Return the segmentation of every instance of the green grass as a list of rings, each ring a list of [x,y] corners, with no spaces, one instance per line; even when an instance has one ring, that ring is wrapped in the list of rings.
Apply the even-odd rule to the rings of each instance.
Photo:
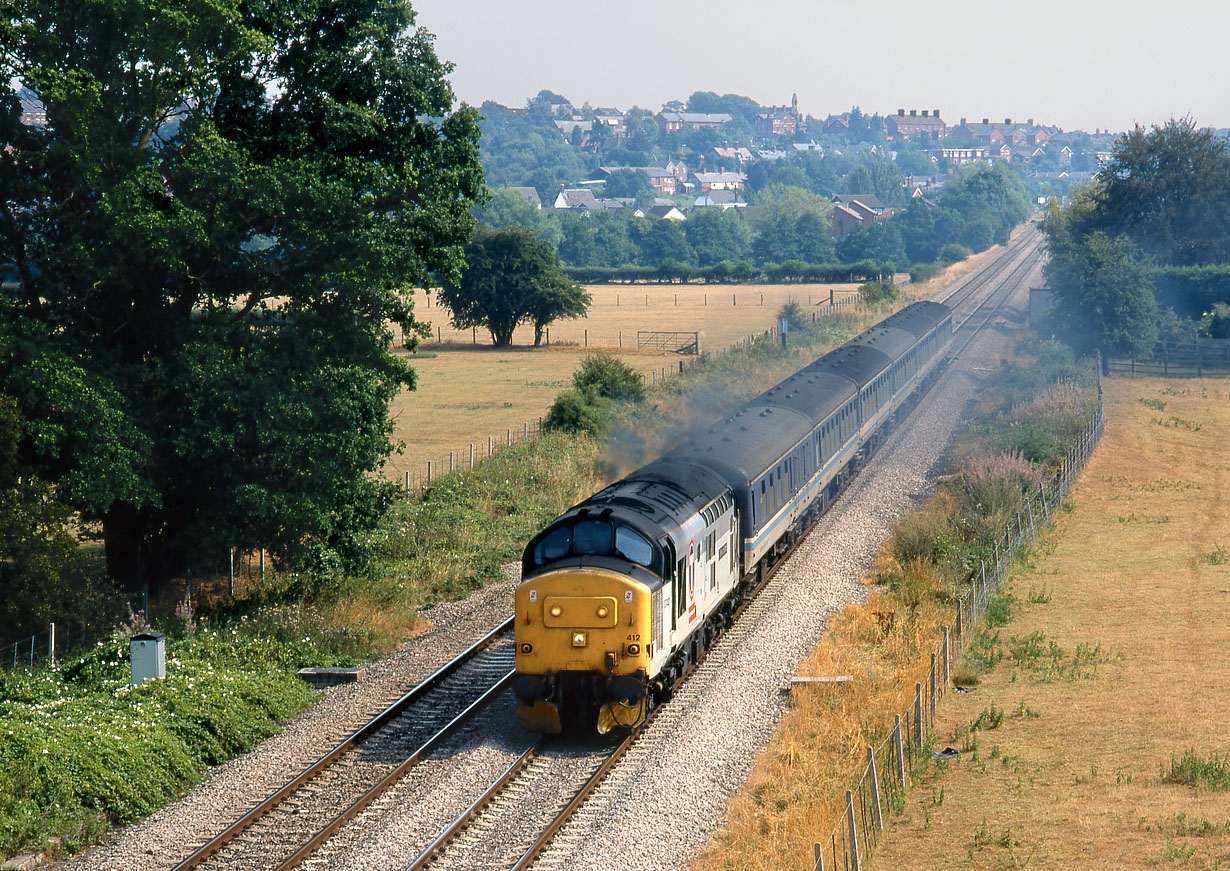
[[[1230,790],[1230,761],[1214,753],[1206,758],[1197,755],[1194,750],[1189,749],[1180,756],[1172,754],[1168,766],[1164,762],[1161,768],[1161,781],[1165,783],[1186,785],[1202,791],[1225,792]]]
[[[308,705],[315,693],[294,674],[301,665],[345,662],[337,648],[363,649],[361,640],[332,626],[303,606],[264,608],[221,628],[183,618],[167,640],[166,678],[129,687],[129,629],[126,625],[85,653],[31,675],[20,671],[0,674],[0,836],[0,855],[47,847],[55,836],[69,852],[97,839],[110,825],[134,822],[178,797],[210,767],[249,749],[278,731],[281,723]]]

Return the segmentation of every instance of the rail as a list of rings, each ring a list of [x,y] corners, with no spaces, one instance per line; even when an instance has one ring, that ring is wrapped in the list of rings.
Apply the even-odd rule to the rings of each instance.
[[[305,784],[314,779],[352,749],[374,735],[411,705],[454,673],[475,654],[489,646],[500,636],[512,628],[514,619],[510,617],[399,698],[379,714],[254,807],[240,819],[233,823],[174,867],[173,871],[188,871],[202,864],[293,794]],[[456,728],[455,720],[444,728],[450,732]],[[418,757],[425,751],[420,749]]]

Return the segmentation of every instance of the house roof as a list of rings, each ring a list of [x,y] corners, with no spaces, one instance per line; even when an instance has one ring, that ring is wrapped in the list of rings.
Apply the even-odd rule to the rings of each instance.
[[[593,210],[598,210],[600,206],[592,191],[585,189],[562,189],[556,201],[563,197],[563,208],[587,208]]]
[[[697,172],[695,175],[696,180],[702,184],[723,183],[745,183],[747,178],[746,174],[739,172]]]
[[[661,116],[664,120],[687,124],[722,124],[729,123],[733,120],[733,116],[727,113],[705,113],[673,112],[661,112]]]
[[[885,205],[875,194],[845,194],[833,196],[833,202],[839,204],[844,205],[848,207],[856,203],[866,208],[875,212],[879,212],[885,210]]]
[[[541,208],[541,200],[537,191],[534,187],[511,187],[507,188],[519,194],[532,204]]]

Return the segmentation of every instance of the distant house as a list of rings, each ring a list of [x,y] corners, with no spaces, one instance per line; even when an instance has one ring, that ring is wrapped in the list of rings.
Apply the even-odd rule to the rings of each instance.
[[[42,128],[47,126],[47,116],[45,106],[35,93],[24,86],[18,93],[21,109],[20,121],[23,125]]]
[[[743,173],[737,172],[696,172],[695,177],[696,182],[700,185],[702,192],[714,190],[742,190],[748,177]]]
[[[570,139],[574,131],[579,129],[582,133],[587,136],[592,132],[593,122],[584,120],[555,120],[554,123],[566,139]]]
[[[947,146],[927,152],[933,157],[945,160],[951,163],[965,164],[977,161],[985,161],[990,159],[989,149],[984,146],[958,147],[950,147]]]
[[[834,205],[830,215],[829,234],[835,238],[842,238],[857,226],[870,227],[875,223],[894,214],[894,210],[887,207],[875,194],[847,194],[833,196]]]
[[[736,160],[741,164],[747,163],[753,159],[751,151],[745,147],[715,147],[713,150],[719,158],[731,160]]]
[[[805,130],[803,115],[798,110],[797,94],[793,94],[791,105],[769,107],[767,112],[758,114],[754,120],[753,129],[754,135],[763,139],[768,139],[780,136],[793,136]]]
[[[815,152],[823,155],[825,150],[823,146],[813,140],[806,143],[800,143],[796,142],[791,145],[796,152]]]
[[[863,209],[877,217],[883,215],[888,207],[874,194],[844,194],[833,196],[833,202],[850,208]]]
[[[885,120],[885,131],[888,138],[894,141],[939,142],[948,136],[948,125],[941,119],[939,110],[923,110],[919,115],[918,110],[910,109],[908,116],[905,109],[898,109],[897,114],[888,116]]]
[[[717,207],[724,211],[732,208],[745,209],[748,205],[736,190],[711,190],[695,198],[694,207],[700,208]]]
[[[662,132],[667,133],[678,132],[684,130],[707,129],[719,129],[733,120],[733,116],[727,113],[705,113],[667,112],[663,111],[655,117]]]
[[[602,208],[591,190],[574,188],[562,188],[556,198],[553,205],[554,209],[585,209],[591,211],[600,211]]]
[[[509,187],[508,189],[518,194],[537,209],[541,209],[542,205],[541,200],[537,191],[534,187]]]
[[[843,238],[857,227],[870,225],[863,216],[843,204],[835,204],[829,216],[829,235],[834,238]]]
[[[650,217],[681,222],[686,220],[686,216],[672,203],[670,204],[658,204],[637,209],[634,214],[639,217]]]
[[[678,192],[679,186],[679,181],[673,168],[669,167],[633,167],[601,166],[599,171],[603,179],[609,179],[613,174],[621,172],[644,172],[647,176],[651,187],[657,192],[670,196]]]

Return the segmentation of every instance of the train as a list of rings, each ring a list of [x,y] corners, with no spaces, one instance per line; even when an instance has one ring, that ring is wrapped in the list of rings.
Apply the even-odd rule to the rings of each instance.
[[[654,460],[566,511],[530,539],[523,553],[521,578],[514,592],[515,672],[512,683],[519,719],[528,729],[543,733],[610,731],[637,727],[730,622],[737,609],[777,557],[792,545],[842,488],[857,467],[886,436],[893,418],[915,398],[949,358],[953,333],[950,307],[926,300],[909,305],[818,359]]]

